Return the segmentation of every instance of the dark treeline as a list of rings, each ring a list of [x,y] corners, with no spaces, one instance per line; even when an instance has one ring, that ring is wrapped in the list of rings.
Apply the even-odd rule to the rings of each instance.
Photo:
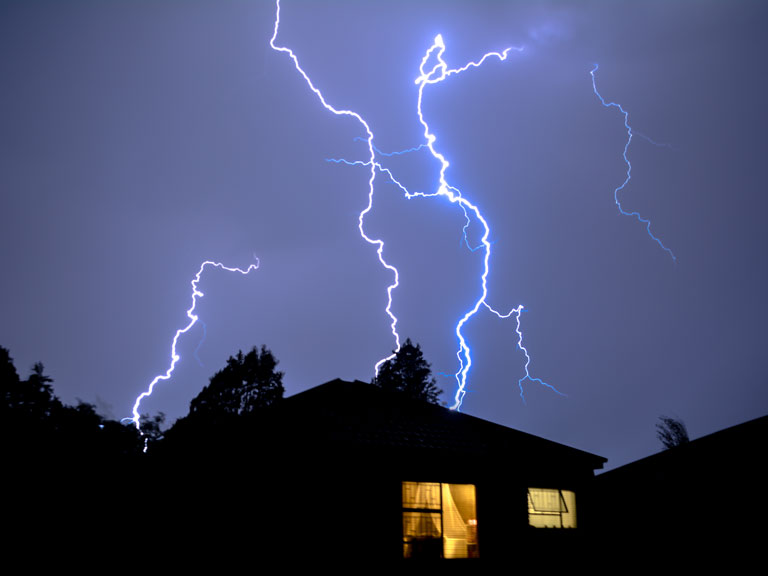
[[[2,516],[14,535],[7,546],[34,547],[42,541],[61,547],[83,546],[120,553],[164,541],[163,547],[194,549],[199,553],[260,542],[260,549],[275,554],[293,549],[288,536],[303,524],[321,532],[323,523],[342,522],[332,502],[313,501],[318,507],[310,518],[291,495],[322,493],[322,471],[332,465],[316,438],[325,423],[310,417],[309,424],[288,423],[283,416],[283,375],[272,352],[264,346],[233,355],[191,402],[188,414],[163,431],[163,415],[142,418],[141,434],[131,422],[114,421],[99,415],[93,405],[80,401],[75,407],[64,404],[54,393],[53,380],[38,362],[26,379],[19,376],[8,349],[0,347],[0,428],[4,441],[2,484],[6,495]],[[408,340],[371,384],[435,404],[440,393],[418,346]]]
[[[80,401],[75,407],[62,403],[53,391],[52,378],[46,375],[42,363],[36,363],[27,379],[20,379],[8,350],[0,346],[0,391],[2,398],[0,405],[0,429],[5,440],[5,458],[26,460],[29,466],[47,459],[71,459],[94,458],[105,460],[126,459],[141,454],[142,440],[135,427],[126,425],[99,415],[93,405]]]
[[[276,371],[277,361],[267,347],[255,348],[245,354],[241,351],[228,359],[226,367],[215,374],[208,385],[191,401],[188,415],[176,421],[169,430],[163,431],[164,416],[160,414],[153,417],[142,416],[140,432],[132,422],[111,420],[97,413],[94,405],[81,401],[74,406],[66,405],[54,393],[52,378],[46,374],[42,363],[36,363],[26,379],[20,377],[8,350],[0,346],[0,429],[6,441],[4,458],[22,460],[29,466],[48,461],[94,460],[127,464],[142,454],[147,439],[155,450],[167,444],[182,448],[189,443],[201,441],[205,436],[218,436],[241,421],[248,422],[263,408],[270,406],[283,398],[282,372]]]
[[[260,420],[270,421],[263,410],[279,403],[284,397],[283,373],[277,370],[278,362],[270,350],[263,346],[228,358],[225,367],[211,377],[209,383],[191,402],[188,414],[163,431],[164,415],[142,416],[141,432],[130,422],[111,420],[97,413],[95,406],[82,401],[73,406],[64,404],[54,393],[52,378],[46,374],[42,363],[35,364],[26,380],[20,377],[8,350],[0,346],[0,428],[6,441],[5,458],[24,460],[29,465],[59,460],[84,460],[130,465],[142,455],[146,442],[151,446],[149,453],[170,455],[210,449],[220,452],[228,445],[237,445],[240,434],[257,427]],[[408,339],[392,358],[383,364],[372,385],[401,392],[412,398],[437,404],[441,391],[437,386],[419,346]],[[254,434],[245,434],[249,442],[254,441]]]
[[[4,548],[21,550],[26,556],[53,545],[58,551],[83,546],[101,553],[111,549],[123,554],[135,546],[137,551],[162,533],[173,532],[174,541],[165,543],[172,548],[181,536],[186,545],[203,539],[210,544],[240,537],[220,524],[234,526],[230,508],[218,506],[222,493],[230,493],[235,470],[258,467],[258,461],[242,453],[246,438],[253,438],[257,414],[283,399],[282,373],[276,370],[277,361],[266,347],[233,356],[191,403],[189,413],[164,431],[162,414],[142,418],[140,433],[132,421],[121,422],[103,417],[92,404],[80,401],[74,406],[64,404],[54,392],[53,379],[45,373],[42,363],[37,363],[26,378],[20,376],[8,350],[0,346],[0,431],[4,440],[2,458],[3,522],[11,531]]]

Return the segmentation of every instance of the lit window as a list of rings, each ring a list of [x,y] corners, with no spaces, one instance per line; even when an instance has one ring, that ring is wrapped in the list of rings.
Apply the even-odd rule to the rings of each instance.
[[[575,493],[567,490],[532,488],[528,488],[528,503],[529,525],[538,528],[576,528],[576,516]]]
[[[460,484],[410,482],[403,482],[402,487],[403,517],[403,557],[466,558],[478,557],[475,485]]]

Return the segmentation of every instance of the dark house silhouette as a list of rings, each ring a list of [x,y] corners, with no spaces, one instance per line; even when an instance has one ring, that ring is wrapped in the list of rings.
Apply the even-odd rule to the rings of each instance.
[[[335,380],[287,398],[261,414],[232,436],[237,441],[218,440],[203,450],[198,442],[189,457],[162,458],[164,485],[175,487],[155,495],[190,536],[210,546],[242,538],[244,529],[252,552],[268,556],[306,554],[311,558],[340,559],[354,557],[397,560],[405,557],[510,559],[510,547],[577,547],[595,520],[592,509],[594,470],[601,468],[607,459],[439,406],[409,399],[401,393],[386,391],[366,383]]]
[[[597,535],[611,541],[618,552],[644,549],[645,543],[652,542],[679,555],[685,554],[703,559],[713,551],[734,553],[736,549],[758,536],[763,539],[765,533],[763,516],[765,508],[764,488],[768,479],[768,467],[766,463],[766,446],[768,442],[768,416],[764,416],[688,442],[598,475],[595,480],[597,498],[594,502],[596,514],[602,519]],[[680,546],[683,541],[696,542],[696,546]],[[713,542],[716,546],[707,551],[704,542]],[[732,546],[733,541],[741,542],[739,546]]]

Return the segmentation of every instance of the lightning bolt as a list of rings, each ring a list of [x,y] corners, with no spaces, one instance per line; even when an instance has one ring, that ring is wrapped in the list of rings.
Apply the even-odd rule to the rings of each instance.
[[[276,15],[273,35],[270,40],[270,45],[273,50],[286,54],[292,61],[295,67],[310,89],[317,97],[324,108],[335,115],[353,117],[363,128],[367,136],[364,140],[368,149],[368,161],[364,164],[370,167],[370,175],[368,183],[368,203],[358,216],[358,227],[361,237],[368,243],[376,247],[376,251],[379,261],[383,267],[393,274],[393,282],[387,287],[387,304],[384,310],[390,319],[390,326],[396,345],[395,351],[400,350],[400,339],[397,329],[397,319],[392,310],[393,292],[399,285],[399,273],[397,269],[386,261],[383,254],[385,245],[383,240],[369,237],[366,233],[364,227],[365,217],[372,211],[375,188],[374,184],[376,179],[375,148],[373,142],[374,135],[367,122],[357,113],[351,110],[338,109],[328,103],[321,92],[315,85],[300,65],[298,58],[291,49],[276,44],[280,22],[280,0],[276,0]],[[381,359],[375,366],[376,374],[383,363],[394,357],[395,352],[389,356]]]
[[[553,386],[537,378],[532,377],[529,371],[529,367],[531,359],[527,349],[523,344],[523,335],[521,327],[520,318],[525,309],[523,305],[519,305],[518,307],[511,310],[507,314],[503,314],[493,309],[486,303],[483,304],[494,314],[501,319],[509,318],[514,312],[516,320],[516,332],[518,336],[518,348],[522,351],[525,356],[526,360],[524,367],[525,375],[518,380],[518,384],[521,398],[525,404],[525,399],[523,383],[527,380],[548,388],[559,395],[567,396],[558,390]]]
[[[524,352],[526,358],[525,375],[518,383],[524,400],[522,381],[528,380],[542,384],[560,394],[553,386],[545,383],[540,379],[531,377],[529,370],[530,360],[529,353],[522,343],[522,332],[520,326],[520,315],[523,309],[522,304],[505,314],[499,312],[488,303],[488,293],[487,282],[490,271],[491,244],[489,240],[490,230],[488,223],[481,213],[478,207],[463,197],[457,188],[449,184],[446,178],[446,172],[450,164],[443,154],[437,151],[435,145],[437,138],[428,125],[423,112],[423,98],[425,87],[443,82],[451,76],[460,74],[472,68],[476,68],[492,57],[505,62],[511,48],[507,48],[502,52],[490,52],[485,54],[477,61],[472,61],[459,68],[449,69],[444,59],[445,45],[441,35],[437,35],[431,47],[426,52],[420,64],[420,76],[414,81],[418,86],[417,112],[428,148],[433,156],[440,164],[437,194],[446,198],[451,202],[459,204],[468,220],[464,228],[464,235],[468,248],[469,243],[466,237],[470,213],[481,225],[483,230],[478,249],[483,250],[483,268],[480,277],[481,295],[456,324],[455,332],[459,343],[457,354],[459,369],[455,375],[457,388],[452,409],[460,410],[466,391],[467,378],[472,365],[471,349],[462,331],[467,322],[476,315],[482,306],[499,318],[504,319],[515,313],[517,320],[518,347]],[[434,55],[436,62],[428,69],[428,64]],[[519,52],[524,49],[516,48]]]
[[[140,405],[144,399],[152,395],[155,387],[161,380],[166,381],[170,379],[181,357],[177,352],[177,345],[181,336],[189,331],[198,322],[199,318],[195,312],[198,299],[203,297],[204,293],[198,289],[198,284],[206,267],[215,267],[230,272],[235,272],[246,275],[260,266],[257,258],[256,263],[249,266],[244,270],[240,268],[227,267],[220,263],[212,261],[204,261],[191,282],[192,292],[192,303],[186,314],[189,320],[185,326],[177,330],[172,340],[170,359],[170,364],[166,372],[155,377],[150,383],[147,390],[139,395],[136,399],[132,411],[132,417],[122,420],[133,422],[139,432],[143,436],[140,425]],[[146,452],[147,446],[145,438],[144,452]]]
[[[374,145],[374,135],[368,123],[356,111],[337,108],[330,104],[302,68],[296,55],[290,48],[276,44],[280,23],[280,0],[276,0],[275,25],[270,45],[273,50],[287,55],[309,88],[326,110],[337,116],[350,117],[359,123],[366,136],[355,139],[365,143],[368,151],[367,160],[351,161],[340,159],[328,159],[333,162],[367,167],[369,171],[367,203],[358,216],[358,229],[361,237],[375,248],[380,264],[392,274],[392,281],[387,287],[387,303],[385,311],[390,320],[390,328],[396,344],[393,354],[380,360],[374,367],[377,374],[381,364],[392,358],[400,348],[400,337],[397,331],[398,320],[392,311],[393,293],[399,285],[399,271],[384,258],[385,243],[382,239],[370,237],[365,230],[365,218],[372,210],[377,174],[383,174],[402,191],[406,198],[423,197],[440,197],[459,207],[466,216],[461,238],[470,251],[481,251],[483,264],[479,279],[479,296],[459,319],[455,328],[458,344],[457,357],[459,368],[454,375],[457,386],[452,409],[460,410],[466,392],[467,380],[472,364],[471,349],[463,333],[464,326],[483,308],[501,319],[516,318],[517,346],[525,356],[524,374],[518,381],[521,398],[525,401],[523,382],[536,383],[562,395],[555,387],[530,374],[531,357],[523,342],[521,316],[525,308],[522,304],[503,314],[488,303],[488,277],[490,273],[491,234],[489,225],[478,207],[463,196],[459,189],[449,183],[446,176],[450,163],[436,147],[437,137],[427,122],[423,110],[423,98],[426,87],[436,85],[451,77],[482,66],[489,58],[504,62],[511,50],[523,51],[523,48],[508,48],[501,52],[488,52],[476,61],[471,61],[459,68],[449,68],[443,57],[446,48],[442,36],[438,34],[422,58],[415,84],[419,87],[416,108],[425,142],[416,147],[396,152],[383,152]],[[412,192],[399,182],[392,172],[376,160],[376,155],[387,157],[416,152],[427,149],[440,168],[435,190],[431,192]],[[191,330],[199,319],[195,312],[198,299],[204,296],[197,286],[206,267],[210,266],[246,275],[259,267],[258,261],[245,269],[228,267],[218,262],[204,261],[192,281],[192,304],[187,311],[188,323],[176,331],[171,344],[170,364],[165,373],[157,375],[150,383],[147,390],[137,396],[130,420],[141,433],[139,410],[142,400],[150,396],[160,380],[169,380],[181,358],[177,351],[177,345],[181,336]],[[628,157],[628,151],[633,135],[627,112],[616,102],[606,102],[597,90],[595,72],[599,69],[596,64],[591,71],[593,89],[603,106],[617,108],[623,116],[627,135],[623,156],[627,168],[625,181],[614,190],[615,202],[621,214],[634,217],[645,226],[649,236],[676,261],[675,255],[651,231],[650,220],[642,217],[638,212],[627,212],[622,207],[618,196],[631,180],[631,164]],[[482,232],[479,242],[474,247],[470,244],[467,233],[472,221],[479,222]]]
[[[489,59],[506,60],[511,48],[507,48],[502,52],[489,52],[476,61],[472,61],[459,68],[449,68],[443,57],[445,46],[442,36],[438,35],[422,59],[415,83],[418,87],[417,114],[422,127],[425,142],[419,146],[398,152],[385,153],[374,147],[370,128],[365,124],[368,133],[369,157],[368,161],[350,161],[342,159],[329,159],[327,161],[355,166],[368,166],[371,171],[369,202],[373,195],[374,178],[377,172],[386,174],[391,182],[401,189],[407,199],[418,197],[441,197],[458,206],[463,212],[466,222],[463,228],[463,240],[471,251],[481,250],[483,255],[483,268],[479,278],[480,296],[459,320],[455,329],[459,347],[457,353],[459,368],[455,375],[457,389],[452,409],[459,410],[466,392],[467,378],[472,365],[471,349],[463,333],[463,328],[483,307],[503,320],[514,314],[517,320],[518,347],[526,356],[525,374],[518,382],[523,399],[523,382],[527,380],[541,384],[560,394],[554,387],[531,375],[529,369],[531,358],[523,343],[523,337],[520,323],[521,305],[505,314],[498,311],[489,304],[487,282],[490,271],[491,242],[489,225],[478,207],[463,196],[457,187],[450,185],[445,175],[450,164],[446,157],[436,149],[437,137],[430,128],[423,112],[423,99],[425,87],[439,83],[454,75],[460,74],[470,69],[479,67]],[[376,161],[375,154],[382,156],[393,156],[422,150],[426,148],[441,167],[434,192],[412,192],[396,179],[392,172]],[[481,224],[482,232],[479,244],[472,247],[467,237],[467,231],[473,219]],[[389,292],[391,305],[391,293],[394,285]],[[378,363],[377,368],[386,358]]]
[[[640,223],[645,225],[647,233],[662,249],[670,255],[672,259],[676,262],[676,257],[672,251],[667,247],[663,243],[660,239],[651,232],[651,223],[649,219],[645,218],[637,211],[629,212],[624,210],[619,199],[619,193],[627,186],[631,179],[631,174],[632,166],[628,157],[628,150],[634,134],[642,137],[657,146],[662,146],[669,147],[669,145],[658,143],[646,136],[633,131],[629,123],[629,114],[620,104],[613,102],[607,102],[599,92],[596,85],[596,72],[600,66],[595,63],[590,73],[594,92],[604,107],[609,108],[617,108],[624,118],[624,125],[627,131],[627,138],[623,150],[623,158],[626,165],[626,177],[622,184],[614,190],[614,195],[615,203],[620,213],[626,216],[635,217]]]

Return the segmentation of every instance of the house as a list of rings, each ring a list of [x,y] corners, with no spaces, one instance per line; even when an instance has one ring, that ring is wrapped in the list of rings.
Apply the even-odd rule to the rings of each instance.
[[[704,551],[703,542],[715,541],[722,552],[724,543],[737,539],[744,545],[757,536],[762,540],[765,534],[763,517],[765,508],[763,490],[768,480],[765,453],[768,442],[768,416],[764,416],[671,448],[598,475],[595,480],[597,498],[594,503],[596,515],[601,519],[598,534],[618,543],[618,549],[629,550],[644,547],[645,543],[696,541],[700,552]]]
[[[210,545],[211,538],[223,542],[242,536],[241,524],[247,526],[251,549],[259,548],[264,555],[307,555],[314,558],[467,558],[508,559],[512,547],[577,546],[592,524],[591,506],[593,474],[607,459],[440,406],[422,402],[358,381],[334,380],[283,400],[251,422],[246,435],[242,430],[236,435],[247,440],[210,451],[208,456],[175,463],[165,476],[175,487],[159,498],[165,506],[182,504],[173,515]],[[193,514],[185,515],[181,500],[196,500]],[[231,493],[242,493],[234,504],[229,500]]]

